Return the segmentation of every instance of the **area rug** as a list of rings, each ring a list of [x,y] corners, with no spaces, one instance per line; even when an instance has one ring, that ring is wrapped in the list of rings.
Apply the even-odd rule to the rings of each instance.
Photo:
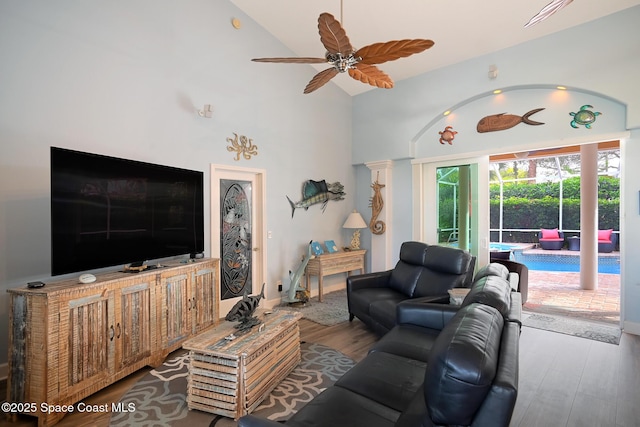
[[[560,316],[545,314],[538,314],[523,312],[522,317],[524,326],[565,334],[618,345],[620,340],[621,332],[620,328],[600,323],[591,322]]]
[[[349,315],[348,310],[346,289],[324,294],[323,297],[323,302],[319,302],[318,296],[311,298],[308,302],[303,305],[289,304],[283,304],[277,308],[284,309],[302,312],[303,317],[314,322],[327,326],[331,326],[348,320]]]
[[[189,410],[186,401],[188,362],[188,352],[175,352],[162,366],[149,372],[124,395],[120,401],[126,407],[135,407],[135,411],[113,414],[109,426],[116,427],[151,425],[155,426],[188,427],[198,426],[223,427],[234,427],[238,425],[233,419],[196,410]],[[301,362],[271,393],[253,412],[254,415],[277,421],[285,420],[325,389],[331,385],[356,363],[353,360],[336,350],[320,344],[301,343]]]

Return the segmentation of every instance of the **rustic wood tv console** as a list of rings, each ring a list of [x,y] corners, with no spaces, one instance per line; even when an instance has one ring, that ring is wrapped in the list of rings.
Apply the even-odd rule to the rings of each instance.
[[[121,272],[97,274],[97,280],[90,284],[81,284],[75,279],[47,283],[44,287],[34,289],[23,287],[8,290],[11,299],[9,349],[8,402],[14,403],[19,412],[38,417],[38,426],[54,425],[67,413],[63,410],[47,413],[42,410],[54,405],[71,405],[147,365],[159,366],[169,353],[179,348],[186,339],[218,322],[219,259],[203,259],[192,262],[171,264],[158,268],[133,274]]]

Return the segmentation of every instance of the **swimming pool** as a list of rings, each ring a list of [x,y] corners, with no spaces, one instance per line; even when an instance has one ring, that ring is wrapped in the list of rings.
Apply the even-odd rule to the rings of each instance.
[[[549,271],[570,272],[580,272],[580,258],[578,254],[544,253],[530,253],[520,250],[513,250],[511,258],[515,261],[525,264],[531,270]],[[620,260],[619,256],[611,255],[600,255],[598,258],[598,273],[620,274]]]
[[[532,244],[514,243],[503,243],[491,242],[490,245],[490,250],[506,251],[507,250],[515,250],[529,248],[533,246]]]

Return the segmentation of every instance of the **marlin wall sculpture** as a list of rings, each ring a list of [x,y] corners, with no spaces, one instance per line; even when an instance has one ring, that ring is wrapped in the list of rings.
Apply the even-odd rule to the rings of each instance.
[[[303,183],[302,200],[294,203],[287,195],[287,199],[292,209],[292,219],[296,209],[301,208],[308,210],[309,206],[320,203],[322,203],[322,211],[324,211],[329,200],[343,200],[346,194],[344,191],[344,186],[339,182],[327,184],[325,180],[319,181],[308,180]]]

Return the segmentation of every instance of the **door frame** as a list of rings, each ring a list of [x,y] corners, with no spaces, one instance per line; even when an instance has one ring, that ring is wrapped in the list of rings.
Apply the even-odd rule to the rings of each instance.
[[[254,295],[266,280],[267,255],[266,250],[267,245],[266,220],[266,170],[262,169],[240,167],[216,164],[211,164],[210,168],[211,174],[210,188],[211,218],[211,257],[216,258],[221,258],[219,241],[220,231],[220,196],[219,192],[221,179],[249,180],[253,181],[252,196],[252,204],[253,208],[252,217],[252,251],[253,255],[252,262],[252,279],[254,286]],[[241,297],[221,300],[221,293],[217,291],[220,315],[226,314]],[[267,301],[268,289],[265,285],[265,299]]]

